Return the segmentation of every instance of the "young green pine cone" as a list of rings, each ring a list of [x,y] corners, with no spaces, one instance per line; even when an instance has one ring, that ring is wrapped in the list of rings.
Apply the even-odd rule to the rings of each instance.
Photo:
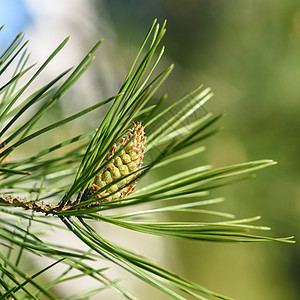
[[[142,163],[143,159],[143,154],[145,151],[145,147],[143,144],[146,138],[144,134],[144,127],[138,122],[120,141],[120,145],[123,149],[115,156],[117,148],[115,143],[111,150],[110,149],[111,154],[108,159],[114,158],[112,160],[99,175],[95,176],[91,191],[93,193],[118,179],[119,179],[131,173],[134,173],[112,185],[107,189],[97,195],[96,198],[101,198],[106,196],[108,197],[99,201],[100,202],[105,202],[118,199],[122,199],[127,195],[131,194],[135,188],[134,179],[139,172],[138,170]],[[133,182],[127,186],[126,186],[129,182]]]

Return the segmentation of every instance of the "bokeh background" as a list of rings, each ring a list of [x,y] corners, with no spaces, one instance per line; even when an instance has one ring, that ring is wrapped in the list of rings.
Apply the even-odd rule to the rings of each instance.
[[[259,172],[256,179],[214,191],[213,195],[226,197],[226,202],[214,208],[234,213],[239,217],[261,215],[264,219],[258,223],[272,226],[272,236],[295,235],[296,241],[300,231],[300,168],[299,164],[300,136],[300,0],[246,0],[242,1],[222,0],[159,0],[143,1],[103,0],[97,1],[75,0],[22,0],[0,0],[0,23],[6,25],[0,36],[0,47],[4,47],[18,32],[23,31],[30,40],[30,50],[34,61],[42,62],[66,36],[71,35],[69,45],[41,77],[41,81],[50,79],[56,74],[70,66],[75,65],[100,37],[104,37],[104,42],[97,54],[96,62],[66,97],[73,98],[72,107],[60,103],[61,115],[116,93],[153,19],[168,20],[167,33],[163,41],[166,48],[162,67],[175,62],[175,69],[161,91],[168,92],[170,103],[202,83],[212,88],[215,93],[213,100],[204,107],[207,111],[227,113],[220,122],[226,129],[206,142],[207,151],[189,162],[190,166],[208,163],[219,166],[264,158],[277,160],[279,165]],[[265,300],[300,299],[300,244],[290,245],[273,243],[225,245],[175,241],[162,241],[153,237],[151,250],[147,247],[147,254],[157,256],[163,265],[209,288],[237,299],[252,300]],[[132,280],[131,285],[140,299],[168,299],[168,297]],[[137,240],[132,233],[125,237],[122,233],[113,235],[116,240],[120,240],[129,246],[139,248],[143,237]],[[99,123],[90,119],[80,125],[88,131]],[[107,295],[100,299],[118,299]]]

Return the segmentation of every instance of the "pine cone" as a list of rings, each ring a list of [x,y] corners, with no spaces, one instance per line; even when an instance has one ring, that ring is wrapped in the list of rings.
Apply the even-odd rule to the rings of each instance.
[[[145,151],[145,147],[143,144],[146,138],[144,134],[144,127],[138,122],[121,140],[119,148],[124,148],[115,156],[117,146],[115,143],[110,152],[108,159],[114,158],[104,169],[99,175],[95,176],[91,191],[93,193],[118,179],[119,179],[131,173],[134,173],[112,185],[107,189],[97,195],[96,197],[101,198],[106,196],[108,197],[98,202],[105,202],[118,199],[122,199],[127,195],[131,194],[135,188],[134,179],[139,172],[138,170],[142,164],[143,158],[143,154]],[[127,185],[130,181],[132,183]]]

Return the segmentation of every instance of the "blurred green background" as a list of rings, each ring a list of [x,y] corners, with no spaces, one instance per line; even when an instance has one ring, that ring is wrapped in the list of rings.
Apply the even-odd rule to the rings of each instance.
[[[46,39],[47,54],[70,32],[75,41],[70,50],[77,60],[78,52],[85,53],[100,35],[106,38],[98,54],[97,61],[90,74],[69,97],[78,97],[78,103],[85,101],[95,101],[116,92],[153,19],[168,20],[167,33],[163,41],[166,50],[162,66],[175,62],[175,70],[161,91],[168,92],[170,103],[202,83],[212,88],[215,93],[214,99],[204,107],[207,111],[227,113],[220,122],[225,128],[221,133],[206,141],[207,151],[189,162],[191,166],[209,163],[216,167],[251,160],[269,158],[279,162],[276,166],[259,172],[256,179],[214,191],[212,196],[225,196],[226,202],[213,208],[235,213],[239,218],[260,215],[264,218],[258,223],[272,226],[271,236],[295,235],[296,242],[300,227],[300,188],[299,184],[300,174],[299,158],[300,148],[300,2],[295,0],[247,0],[243,1],[221,0],[175,0],[129,1],[116,0],[110,1],[44,1],[43,5],[38,1],[10,1],[11,5],[1,9],[0,18],[12,16],[6,22],[9,36],[14,34],[9,30],[24,30],[33,42],[30,49],[39,53],[42,49],[35,49],[35,40]],[[252,244],[210,244],[175,241],[168,241],[168,245],[162,245],[165,254],[164,265],[209,288],[237,299],[253,300],[274,299],[300,299],[300,244],[290,245],[272,243]],[[140,299],[169,299],[163,295],[143,286],[136,292]],[[14,29],[16,8],[24,20]],[[2,6],[9,1],[0,1]]]

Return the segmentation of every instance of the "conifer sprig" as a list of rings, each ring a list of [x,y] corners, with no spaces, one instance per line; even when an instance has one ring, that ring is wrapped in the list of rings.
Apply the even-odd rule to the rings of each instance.
[[[256,231],[268,231],[269,227],[250,224],[261,217],[236,219],[233,214],[205,208],[223,201],[223,198],[210,199],[208,191],[253,177],[254,172],[275,164],[272,160],[253,161],[215,169],[208,165],[197,165],[193,168],[173,174],[159,181],[143,184],[143,178],[176,162],[182,162],[191,157],[198,157],[205,149],[201,142],[221,130],[216,124],[223,114],[215,116],[209,112],[199,117],[204,105],[214,95],[209,88],[199,87],[163,109],[167,95],[158,96],[158,104],[150,106],[149,102],[156,94],[173,69],[173,65],[155,74],[164,51],[159,45],[165,33],[166,21],[161,26],[154,21],[118,92],[114,96],[41,128],[37,126],[42,118],[72,87],[94,60],[94,53],[103,40],[98,41],[74,70],[68,69],[24,99],[24,93],[65,45],[69,38],[64,40],[30,78],[19,88],[20,78],[24,79],[35,65],[27,66],[29,58],[25,49],[28,42],[23,42],[23,34],[18,35],[0,57],[0,72],[1,78],[15,61],[19,60],[11,78],[0,85],[0,118],[1,158],[0,231],[1,246],[0,259],[0,299],[22,299],[27,296],[37,300],[42,294],[51,299],[57,299],[53,289],[58,284],[85,277],[92,278],[97,284],[96,288],[66,298],[90,297],[109,287],[127,299],[136,299],[118,281],[108,279],[105,273],[107,267],[93,268],[89,262],[95,260],[109,261],[145,282],[176,299],[192,296],[196,299],[207,299],[211,297],[227,300],[231,298],[209,290],[162,267],[142,255],[111,242],[100,234],[94,225],[102,222],[140,233],[180,239],[221,242],[244,242],[273,241],[293,243],[292,237],[276,238],[259,235]],[[42,136],[99,108],[105,104],[111,105],[96,129],[74,135],[56,144],[35,151],[23,159],[15,160],[13,155],[22,145]],[[47,234],[49,228],[63,234],[69,231],[85,245],[86,250],[80,250],[72,245],[53,243],[41,238],[37,228]],[[38,256],[48,255],[54,262],[28,276],[21,268],[25,251]],[[62,265],[66,267],[56,278],[43,285],[39,282],[39,276],[56,265]],[[200,221],[163,221],[165,211],[179,214],[194,213]],[[202,221],[203,215],[214,217],[213,221]],[[142,206],[146,203],[151,204],[151,208]],[[13,255],[18,248],[17,259]],[[156,218],[157,214],[161,216],[159,222]]]

